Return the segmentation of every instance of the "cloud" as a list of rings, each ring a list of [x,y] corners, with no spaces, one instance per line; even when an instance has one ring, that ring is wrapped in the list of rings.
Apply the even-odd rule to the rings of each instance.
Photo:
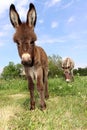
[[[41,45],[42,44],[49,44],[60,43],[64,43],[66,41],[62,38],[54,38],[47,36],[43,36],[43,37],[38,39],[37,44]]]
[[[27,2],[24,2],[24,0],[20,1],[18,1],[16,5],[16,9],[21,19],[22,18],[24,21],[26,18],[26,17],[28,9],[28,0],[25,1]],[[27,5],[27,9],[26,7]]]
[[[67,23],[69,24],[74,22],[75,20],[74,16],[72,16],[68,19]]]
[[[45,20],[41,19],[37,21],[41,24],[45,22],[43,21]]]
[[[6,11],[11,3],[14,3],[15,0],[10,0],[4,1],[6,0],[0,0],[0,15]]]
[[[0,0],[0,15],[2,15],[5,11],[9,9],[10,6],[13,2],[14,6],[15,4],[18,12],[19,12],[20,16],[24,18],[24,17],[29,6],[30,0],[23,0],[17,1],[19,0],[6,0],[6,1],[4,0]],[[34,2],[34,0],[31,1]],[[27,5],[27,10],[26,8]]]
[[[51,0],[49,1],[48,1],[44,4],[48,7],[51,7],[55,5],[60,2],[62,1],[60,0]]]
[[[0,42],[1,46],[0,44],[1,47],[2,45],[1,39],[2,41],[6,39],[4,37],[8,38],[6,37],[9,36],[11,28],[11,24],[7,23],[9,24],[6,24],[0,25],[1,30],[0,31],[0,37],[1,41],[0,39],[1,44]],[[8,32],[9,32],[9,33],[8,34]]]
[[[66,4],[62,5],[63,10],[64,9],[70,7],[73,3],[75,1],[72,0]]]
[[[72,32],[68,34],[66,34],[58,37],[54,36],[56,37],[51,37],[50,35],[46,35],[42,34],[44,35],[40,37],[38,37],[37,44],[41,45],[44,44],[49,44],[60,43],[62,46],[62,43],[64,43],[68,46],[69,45],[65,43],[71,43],[73,45],[74,45],[74,49],[77,49],[75,50],[80,49],[82,49],[80,50],[87,48],[87,45],[85,45],[85,41],[86,42],[84,38],[82,41],[82,33],[78,32]],[[65,44],[64,47],[65,49]],[[72,43],[73,42],[73,44]]]
[[[41,45],[42,44],[47,44],[45,43],[49,44],[60,43],[66,43],[74,41],[73,42],[75,43],[79,43],[77,47],[77,44],[76,45],[74,44],[76,49],[77,48],[80,46],[80,42],[81,43],[82,43],[86,44],[84,43],[85,39],[84,38],[82,42],[82,33],[78,32],[71,32],[71,33],[63,35],[59,37],[54,36],[56,37],[52,37],[49,35],[44,35],[39,38],[38,39],[37,44]],[[83,45],[85,46],[82,45],[84,44],[81,44],[83,47],[80,48],[84,48],[84,46],[86,47],[87,47],[87,45]],[[67,45],[68,45],[68,44],[67,43]],[[65,49],[65,46],[64,47]]]
[[[0,37],[4,36],[4,33],[2,32],[0,32]]]
[[[22,18],[25,22],[27,14],[29,7],[29,3],[30,5],[31,0],[19,0],[21,1],[15,0],[16,1],[15,4],[16,2],[16,7],[18,12],[20,16],[20,18]],[[32,2],[33,4],[35,0],[32,0]]]
[[[51,25],[51,28],[57,28],[58,26],[58,22],[57,21],[53,21]]]

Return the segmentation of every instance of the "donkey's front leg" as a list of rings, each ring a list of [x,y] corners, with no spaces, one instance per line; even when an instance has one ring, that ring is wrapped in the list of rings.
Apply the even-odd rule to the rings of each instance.
[[[42,110],[44,110],[46,108],[46,104],[44,100],[44,91],[43,78],[43,72],[42,68],[38,68],[37,75],[37,89],[39,94],[40,100],[40,105]]]
[[[28,76],[28,86],[30,93],[30,110],[34,110],[35,109],[35,105],[34,92],[34,84],[32,79],[31,76]]]

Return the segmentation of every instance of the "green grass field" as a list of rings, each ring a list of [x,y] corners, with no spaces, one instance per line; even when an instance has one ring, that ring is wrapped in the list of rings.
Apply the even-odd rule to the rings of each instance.
[[[29,110],[29,93],[27,87],[27,81],[25,80],[17,79],[5,81],[4,80],[0,80],[0,130],[87,130],[87,77],[75,77],[75,81],[71,83],[67,83],[61,78],[49,79],[49,93],[50,97],[49,98],[46,102],[47,106],[47,109],[43,111],[40,110],[39,105],[39,98],[36,90],[35,88],[36,105],[36,109],[32,111]]]

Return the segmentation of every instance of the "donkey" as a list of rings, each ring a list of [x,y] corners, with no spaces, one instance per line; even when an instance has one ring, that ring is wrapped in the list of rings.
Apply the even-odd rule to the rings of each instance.
[[[74,66],[74,63],[72,59],[68,57],[64,60],[63,59],[62,66],[64,73],[66,82],[71,82],[69,81],[74,80],[73,70]]]
[[[21,63],[23,64],[25,70],[26,76],[28,80],[28,86],[30,93],[30,110],[31,110],[35,109],[35,105],[34,88],[34,79],[36,80],[36,84],[38,93],[40,98],[40,106],[43,111],[46,107],[45,98],[47,99],[49,97],[48,90],[48,59],[46,54],[44,50],[40,47],[35,45],[35,41],[37,40],[37,37],[34,31],[34,28],[36,24],[37,16],[35,6],[31,3],[30,2],[28,13],[27,12],[27,17],[26,22],[22,22],[16,9],[14,4],[12,4],[10,5],[9,14],[11,23],[15,29],[16,32],[15,33],[13,37],[14,42],[17,44],[18,52],[21,59]]]

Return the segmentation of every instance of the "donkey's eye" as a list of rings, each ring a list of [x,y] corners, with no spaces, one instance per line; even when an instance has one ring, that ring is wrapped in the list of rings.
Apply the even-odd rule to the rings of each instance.
[[[34,41],[31,41],[30,44],[33,45],[34,43]]]
[[[66,67],[69,69],[70,67],[71,66]]]
[[[20,46],[20,44],[21,43],[17,42],[17,46]]]

